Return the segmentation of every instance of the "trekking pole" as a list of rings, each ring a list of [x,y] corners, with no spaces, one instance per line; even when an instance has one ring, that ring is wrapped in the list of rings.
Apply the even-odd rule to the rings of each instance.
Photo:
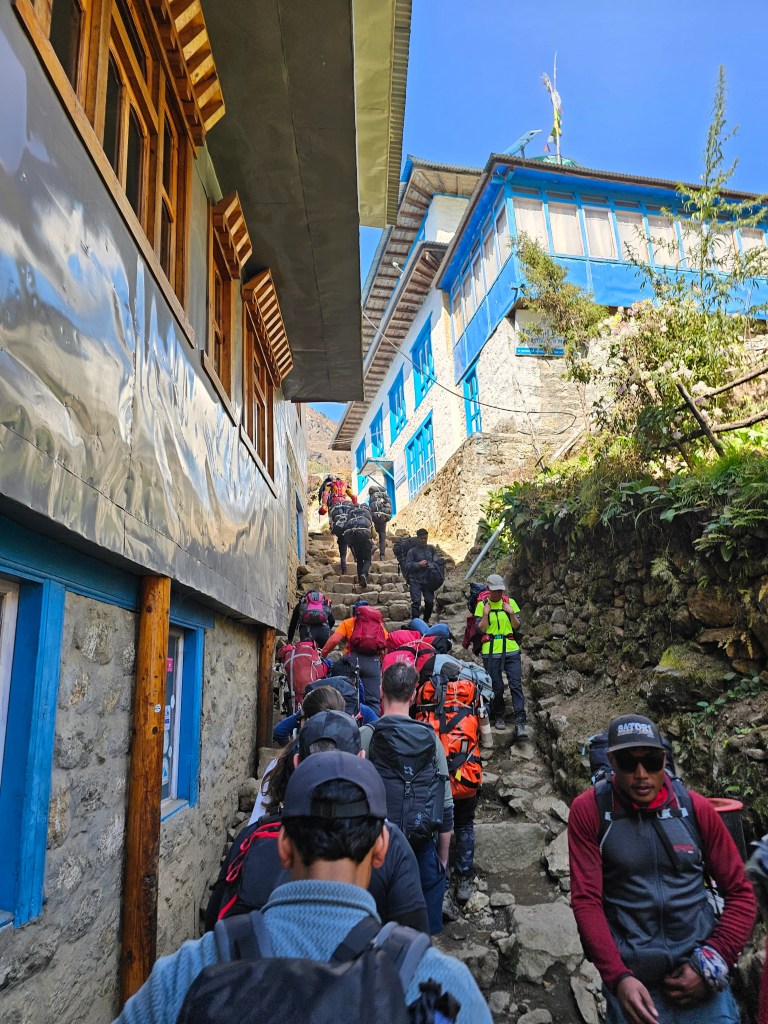
[[[468,571],[464,578],[465,581],[469,580],[476,570],[492,546],[494,545],[506,523],[503,519],[486,543]]]

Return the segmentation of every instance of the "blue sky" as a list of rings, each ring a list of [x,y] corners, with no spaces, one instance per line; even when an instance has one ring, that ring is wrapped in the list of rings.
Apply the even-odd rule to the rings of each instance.
[[[744,191],[768,192],[768,137],[763,126],[768,108],[768,69],[765,59],[765,41],[768,36],[768,2],[764,0],[696,0],[695,5],[681,0],[540,0],[535,6],[503,0],[414,0],[403,153],[443,162],[482,167],[491,152],[502,152],[528,129],[544,129],[527,150],[529,156],[540,154],[553,118],[549,98],[540,80],[543,72],[552,76],[553,56],[557,51],[557,85],[562,99],[563,127],[562,152],[588,167],[691,182],[698,181],[719,64],[725,66],[728,88],[727,122],[740,128],[728,151],[740,160],[731,186]],[[366,276],[380,232],[361,229],[361,279]],[[337,420],[344,406],[321,402],[313,405]]]

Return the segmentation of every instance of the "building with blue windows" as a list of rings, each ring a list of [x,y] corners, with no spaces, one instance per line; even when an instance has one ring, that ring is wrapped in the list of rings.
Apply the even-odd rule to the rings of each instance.
[[[521,331],[534,316],[526,307],[526,282],[514,250],[514,238],[524,232],[567,269],[568,280],[591,291],[598,302],[615,309],[647,296],[632,257],[675,274],[690,275],[687,247],[689,228],[673,182],[583,168],[571,162],[492,155],[481,172],[409,160],[404,172],[403,202],[416,191],[425,206],[418,229],[412,207],[402,205],[396,228],[381,240],[369,274],[363,309],[366,401],[349,403],[337,431],[334,448],[355,448],[370,431],[374,417],[389,418],[390,428],[379,465],[393,488],[400,525],[415,526],[404,510],[419,495],[419,516],[430,518],[429,484],[460,449],[474,451],[490,433],[504,447],[505,477],[475,475],[465,535],[471,537],[487,491],[515,478],[584,427],[593,396],[562,378],[562,349],[555,338],[546,350],[532,348]],[[736,230],[723,229],[723,245],[745,251],[766,245],[765,227]],[[461,176],[466,190],[455,189],[449,209],[436,185],[431,194],[425,184],[442,174]],[[759,284],[752,289],[752,302],[761,301]],[[461,217],[454,223],[445,213],[455,214],[461,204]],[[400,242],[399,259],[393,256],[393,240]],[[733,192],[733,199],[753,198]]]

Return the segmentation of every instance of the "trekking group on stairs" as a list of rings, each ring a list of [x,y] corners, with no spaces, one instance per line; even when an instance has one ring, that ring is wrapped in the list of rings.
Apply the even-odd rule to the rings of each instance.
[[[119,1024],[252,1024],[264,1020],[342,1024],[367,1020],[417,1024],[491,1024],[491,1014],[466,965],[432,948],[429,936],[459,914],[448,879],[452,851],[456,901],[464,905],[473,893],[474,821],[482,780],[481,743],[493,745],[489,713],[497,730],[505,730],[504,676],[510,689],[517,742],[528,738],[518,641],[520,610],[498,573],[470,587],[464,646],[482,656],[483,667],[451,656],[451,632],[444,623],[430,624],[440,561],[424,530],[394,546],[408,581],[413,615],[409,628],[386,629],[380,611],[361,598],[338,624],[330,600],[317,590],[303,594],[291,617],[287,644],[278,653],[289,683],[290,713],[274,730],[283,749],[266,770],[250,821],[230,846],[208,904],[205,935],[157,962],[147,982],[122,1010]],[[730,973],[751,931],[757,906],[738,849],[712,804],[677,780],[656,723],[632,713],[611,721],[607,733],[594,737],[595,785],[574,801],[568,828],[573,910],[586,953],[602,975],[610,1024],[724,1024],[740,1020],[730,989]],[[363,588],[370,568],[377,502],[360,507],[344,482],[328,478],[320,492],[338,542],[344,573],[347,547],[353,550]],[[768,893],[768,836],[750,864]],[[379,555],[384,555],[387,513],[380,505]],[[768,1005],[762,1006],[759,1024],[768,1024]]]

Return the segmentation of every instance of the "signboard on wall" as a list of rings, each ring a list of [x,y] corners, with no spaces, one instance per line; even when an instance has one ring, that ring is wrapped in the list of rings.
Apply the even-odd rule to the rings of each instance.
[[[401,456],[395,460],[394,469],[395,487],[398,487],[405,483],[406,477],[405,458]]]
[[[543,346],[534,346],[519,344],[515,346],[515,355],[522,356],[535,356],[564,357],[564,348],[560,345],[554,345],[551,349]]]

